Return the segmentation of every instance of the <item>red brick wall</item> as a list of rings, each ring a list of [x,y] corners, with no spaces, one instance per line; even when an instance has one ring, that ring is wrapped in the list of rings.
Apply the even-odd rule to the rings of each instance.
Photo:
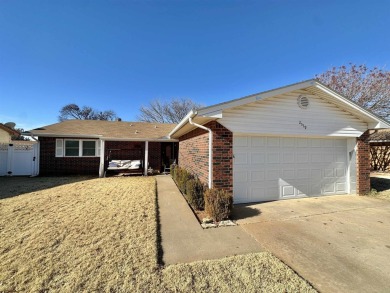
[[[362,195],[367,194],[371,190],[370,181],[370,148],[368,140],[369,133],[367,130],[361,137],[357,139],[357,152],[356,156],[357,172],[357,194]]]
[[[98,175],[100,159],[99,157],[55,157],[55,150],[56,138],[48,138],[40,137],[40,175],[46,176],[57,175]],[[107,141],[105,144],[105,160],[122,159],[128,159],[133,160],[137,159],[144,160],[145,142],[134,142],[112,141]],[[161,170],[161,142],[149,142],[149,165],[156,170]]]
[[[106,141],[105,146],[105,156],[106,158],[110,152],[109,160],[124,160],[126,159],[131,160],[140,160],[144,161],[145,155],[145,142],[137,142],[115,141]],[[149,142],[149,166],[156,170],[161,170],[161,142]]]
[[[55,152],[56,138],[39,137],[40,145],[40,175],[45,176],[70,175],[98,175],[99,171],[99,164],[100,160],[99,157],[87,157],[83,158],[73,157],[55,157]]]
[[[198,177],[204,184],[208,183],[208,149],[209,137],[208,132],[202,129],[198,128],[180,137],[179,142],[179,148],[178,163],[180,167],[184,168],[190,172]]]
[[[232,156],[233,140],[233,135],[229,130],[217,122],[213,121],[204,125],[213,131],[213,187],[223,189],[232,192],[233,188],[233,160]],[[208,131],[198,128],[180,137],[179,148],[179,165],[194,174],[198,176],[200,180],[206,184],[208,183],[208,171],[209,157],[208,148],[209,136]]]
[[[232,132],[217,122],[213,121],[206,125],[208,127],[212,129],[213,133],[213,187],[226,190],[233,193],[233,136]]]

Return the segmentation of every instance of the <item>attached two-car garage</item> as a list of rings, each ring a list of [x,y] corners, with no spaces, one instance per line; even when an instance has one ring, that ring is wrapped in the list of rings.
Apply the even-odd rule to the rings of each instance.
[[[298,197],[338,194],[348,193],[348,162],[347,139],[310,138],[290,137],[240,136],[234,135],[233,140],[233,152],[234,156],[233,167],[233,189],[235,203],[254,202],[276,200]]]
[[[226,190],[233,195],[233,203],[247,203],[313,196],[341,194],[364,194],[370,191],[370,182],[369,145],[366,139],[370,129],[390,128],[390,124],[315,80],[311,80],[251,95],[190,112],[170,134],[170,137],[179,139],[179,163],[197,176],[210,187]]]

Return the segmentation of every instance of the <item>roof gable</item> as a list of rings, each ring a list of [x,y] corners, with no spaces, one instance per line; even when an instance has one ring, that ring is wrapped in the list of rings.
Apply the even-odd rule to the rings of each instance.
[[[390,123],[358,105],[352,101],[342,96],[316,80],[308,80],[305,81],[267,91],[262,92],[241,98],[210,106],[200,109],[196,112],[192,112],[191,117],[196,123],[202,124],[206,121],[221,119],[232,109],[247,105],[249,106],[265,101],[270,98],[275,97],[302,90],[309,94],[320,98],[337,106],[340,110],[345,111],[367,124],[367,129],[390,128]],[[185,133],[190,131],[194,128],[192,125],[188,126],[188,114],[169,135],[172,137],[179,137]]]

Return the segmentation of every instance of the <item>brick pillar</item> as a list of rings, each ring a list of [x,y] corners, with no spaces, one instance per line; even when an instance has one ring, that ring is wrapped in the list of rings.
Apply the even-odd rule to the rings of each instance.
[[[370,148],[368,140],[369,132],[370,131],[366,131],[361,137],[357,138],[357,150],[356,159],[357,169],[357,184],[356,188],[357,194],[362,195],[369,193],[371,188],[370,181]]]
[[[223,189],[229,192],[233,193],[233,136],[232,132],[217,122],[213,121],[204,126],[211,128],[213,132],[213,188]]]

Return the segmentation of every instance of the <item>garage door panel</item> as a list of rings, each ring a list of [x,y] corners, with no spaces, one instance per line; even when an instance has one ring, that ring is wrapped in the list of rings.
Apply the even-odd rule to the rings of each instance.
[[[255,152],[257,153],[253,153],[250,155],[251,159],[251,165],[260,164],[264,164],[265,162],[265,154],[263,153],[259,153]]]
[[[267,162],[272,164],[276,164],[279,163],[280,159],[280,153],[269,153],[267,156]]]
[[[338,192],[344,193],[346,189],[346,183],[344,182],[336,182],[336,192],[337,192],[340,193]]]
[[[254,147],[262,147],[266,146],[266,138],[264,137],[252,137],[251,140],[251,146]]]
[[[287,153],[283,153],[281,157],[282,158],[282,162],[285,163],[294,163],[295,161],[295,154]]]
[[[323,186],[323,188],[322,193],[325,194],[334,194],[336,191],[335,187],[335,183],[331,182],[333,183],[325,183]]]
[[[248,163],[248,154],[244,153],[236,153],[234,156],[234,164],[237,165],[245,165],[245,167]]]
[[[290,185],[285,185],[287,186],[281,186],[282,192],[282,197],[294,197],[295,195],[295,189],[294,187]]]
[[[344,177],[345,175],[346,170],[343,168],[335,168],[335,175],[337,178]]]
[[[295,138],[281,138],[280,141],[281,143],[279,144],[283,147],[295,147]]]
[[[291,137],[247,137],[238,140],[238,144],[234,135],[233,151],[235,157],[233,170],[234,202],[249,202],[275,200],[285,198],[334,194],[346,193],[347,189],[346,178],[347,153],[346,148],[346,139],[314,139]]]
[[[278,179],[280,175],[280,171],[278,170],[268,170],[264,171],[266,172],[266,180],[276,180]]]
[[[247,183],[249,182],[248,178],[249,180],[248,172],[246,171],[237,171],[234,175],[235,179],[234,177],[235,183]]]
[[[263,171],[251,171],[251,181],[254,182],[263,182],[265,178],[265,172]]]
[[[324,171],[324,177],[327,178],[332,178],[332,181],[334,176],[335,176],[334,171],[333,169],[332,169],[326,168]]]
[[[234,142],[235,146],[240,147],[246,147],[250,144],[248,144],[248,139],[249,141],[250,137],[235,137],[235,141]]]

